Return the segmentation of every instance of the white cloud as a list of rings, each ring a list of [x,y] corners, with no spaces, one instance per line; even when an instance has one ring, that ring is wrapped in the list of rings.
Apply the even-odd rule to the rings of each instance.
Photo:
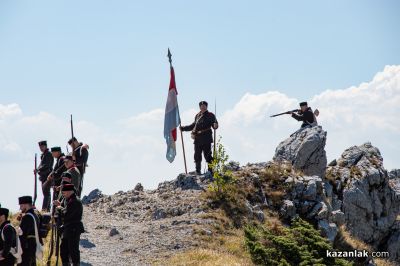
[[[138,182],[142,182],[147,188],[156,186],[159,182],[173,178],[180,172],[184,171],[180,137],[177,143],[178,154],[173,164],[168,163],[165,158],[166,146],[163,134],[164,107],[118,120],[106,129],[89,121],[74,121],[74,132],[77,137],[90,145],[89,166],[85,181],[85,192],[98,187],[106,193],[130,189]],[[400,101],[400,66],[387,66],[370,81],[350,88],[337,90],[327,90],[313,97],[309,102],[312,107],[320,110],[319,122],[328,132],[327,151],[329,159],[337,158],[347,147],[369,141],[380,149],[384,156],[386,168],[400,167],[396,159],[400,150],[400,122],[398,117]],[[296,108],[300,99],[295,99],[276,91],[257,94],[246,93],[232,109],[226,111],[219,117],[220,127],[217,134],[223,136],[223,141],[232,159],[245,163],[249,162],[270,160],[277,145],[301,125],[288,115],[272,118],[268,115]],[[32,194],[33,174],[33,153],[38,152],[37,141],[46,138],[50,146],[59,145],[65,149],[67,139],[70,135],[69,121],[44,112],[31,116],[25,116],[18,104],[0,105],[0,166],[3,178],[0,187],[0,203],[12,205],[15,210],[17,197],[23,194]],[[193,170],[193,143],[188,133],[184,133],[187,163],[189,170]],[[182,125],[192,124],[197,109],[181,110]]]

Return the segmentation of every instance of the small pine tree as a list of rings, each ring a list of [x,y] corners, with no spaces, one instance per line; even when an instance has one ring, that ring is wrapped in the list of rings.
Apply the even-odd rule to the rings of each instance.
[[[227,164],[229,157],[226,153],[225,147],[221,143],[221,135],[216,143],[215,142],[216,147],[216,151],[213,157],[212,164],[211,162],[210,167],[213,172],[213,181],[210,186],[211,191],[216,192],[218,198],[222,198],[227,191],[228,185],[234,182],[234,178],[232,173],[233,172],[227,169]]]

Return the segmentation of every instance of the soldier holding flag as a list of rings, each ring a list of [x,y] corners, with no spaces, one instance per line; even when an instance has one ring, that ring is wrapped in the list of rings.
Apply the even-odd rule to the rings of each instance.
[[[193,123],[187,126],[180,126],[181,131],[192,131],[191,134],[193,140],[194,138],[194,159],[196,166],[196,174],[201,174],[201,168],[202,154],[204,154],[204,158],[209,165],[213,160],[211,146],[213,142],[213,136],[212,129],[216,130],[218,127],[218,123],[216,118],[214,114],[208,111],[208,103],[205,101],[200,101],[199,104],[200,112],[196,114],[195,118]],[[211,166],[208,166],[208,171],[212,172]]]

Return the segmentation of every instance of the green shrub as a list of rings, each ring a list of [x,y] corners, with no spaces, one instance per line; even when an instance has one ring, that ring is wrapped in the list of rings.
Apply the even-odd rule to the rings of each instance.
[[[326,250],[333,250],[331,244],[324,238],[320,234],[312,225],[300,218],[297,218],[292,221],[292,225],[287,228],[283,227],[278,230],[273,230],[267,226],[247,226],[245,229],[245,243],[252,257],[253,262],[258,265],[301,265],[299,266],[308,265],[354,265],[346,260],[326,257]]]
[[[227,164],[229,157],[226,153],[225,147],[221,143],[221,138],[220,136],[216,144],[215,142],[216,147],[216,151],[214,155],[213,160],[210,166],[213,171],[213,181],[210,186],[210,190],[216,192],[217,198],[223,198],[230,187],[229,185],[233,183],[235,180],[231,171],[227,169]]]

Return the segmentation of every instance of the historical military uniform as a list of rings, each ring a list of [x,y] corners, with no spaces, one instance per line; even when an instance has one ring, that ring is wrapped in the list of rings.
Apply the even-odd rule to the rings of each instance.
[[[303,122],[301,126],[301,128],[312,126],[316,123],[316,120],[311,108],[309,107],[307,107],[307,108],[304,112],[300,110],[299,110],[297,114],[296,113],[292,113],[292,117],[297,120]],[[300,102],[300,107],[305,106],[307,106],[307,102],[302,102],[301,104]]]
[[[79,196],[81,191],[80,189],[81,185],[81,177],[82,179],[80,172],[78,168],[74,163],[73,165],[66,169],[66,170],[62,175],[62,179],[66,179],[74,185],[77,192],[78,197]],[[73,159],[72,155],[67,155],[66,157],[65,155],[64,161],[72,161],[73,163]]]
[[[75,164],[79,171],[80,175],[80,179],[81,179],[79,187],[76,187],[77,191],[77,195],[80,197],[81,196],[81,192],[83,188],[83,180],[87,164],[89,154],[88,149],[82,144],[84,143],[79,143],[77,147],[74,148],[73,152],[73,156],[75,160]],[[68,142],[70,145],[77,140],[74,136]]]
[[[202,153],[204,154],[204,157],[207,163],[212,163],[212,156],[211,145],[213,142],[213,134],[212,129],[214,123],[218,123],[214,114],[208,111],[203,112],[199,112],[195,117],[194,122],[190,125],[181,127],[181,131],[192,131],[192,137],[194,140],[194,159],[196,166],[196,173],[200,173],[201,169]],[[205,101],[199,102],[199,106],[204,105],[202,104],[209,105]]]
[[[79,246],[80,236],[84,231],[84,229],[82,221],[83,207],[81,202],[74,193],[70,197],[65,199],[65,207],[61,207],[62,223],[61,231],[62,233],[62,240],[60,248],[60,252],[63,265],[69,265],[70,260],[73,265],[79,265],[80,261],[80,255]],[[75,191],[75,187],[71,184],[66,184],[62,186],[62,191]]]
[[[0,208],[0,216],[3,215],[6,217],[6,221],[1,224],[0,227],[0,256],[4,258],[3,260],[0,260],[0,266],[13,266],[16,262],[16,258],[12,255],[11,250],[11,248],[15,248],[17,245],[16,237],[17,237],[15,229],[13,227],[7,219],[9,214],[9,210],[5,208]]]
[[[39,230],[39,218],[35,212],[33,207],[27,211],[23,216],[20,224],[20,228],[22,231],[22,235],[20,235],[20,239],[21,245],[23,251],[22,258],[22,263],[17,265],[26,266],[32,266],[36,265],[36,248],[35,225],[38,232]],[[32,197],[29,196],[19,197],[19,204],[32,204]],[[34,218],[30,215],[28,213],[33,214]]]
[[[54,160],[52,155],[48,149],[46,149],[41,155],[41,160],[40,165],[39,165],[37,170],[39,175],[39,179],[42,183],[43,200],[42,209],[44,209],[49,210],[50,208],[51,199],[50,188],[52,186],[49,186],[45,183],[50,173],[52,172]],[[39,146],[44,145],[48,146],[46,141],[39,141]]]
[[[67,169],[65,165],[64,164],[64,157],[65,155],[61,152],[61,148],[59,147],[53,147],[52,149],[51,147],[51,152],[60,152],[60,156],[56,158],[56,161],[54,166],[53,177],[53,186],[58,187],[60,186],[62,179],[62,175]],[[54,200],[58,197],[58,193],[60,192],[55,191],[53,196],[53,200]]]

